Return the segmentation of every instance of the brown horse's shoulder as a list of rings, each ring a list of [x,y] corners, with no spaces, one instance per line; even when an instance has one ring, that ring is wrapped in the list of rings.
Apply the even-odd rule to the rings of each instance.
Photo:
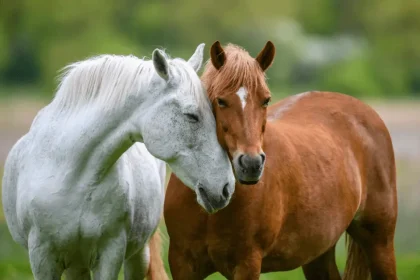
[[[314,92],[305,92],[297,94],[296,94],[279,101],[268,108],[268,113],[267,115],[268,121],[275,121],[280,119],[292,109],[301,99],[306,97],[312,94]]]

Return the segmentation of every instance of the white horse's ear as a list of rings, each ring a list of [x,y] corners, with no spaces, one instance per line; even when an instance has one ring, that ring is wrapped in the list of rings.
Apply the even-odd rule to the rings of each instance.
[[[154,67],[156,71],[160,77],[167,81],[169,78],[169,66],[167,61],[164,55],[159,49],[155,49],[153,52],[152,57]]]
[[[197,73],[201,67],[203,59],[203,52],[205,45],[203,42],[202,44],[198,45],[194,53],[188,61],[188,62]]]

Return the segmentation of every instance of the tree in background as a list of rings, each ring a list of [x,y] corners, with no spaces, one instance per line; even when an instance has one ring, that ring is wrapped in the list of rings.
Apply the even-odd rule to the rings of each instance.
[[[149,55],[155,47],[168,48],[174,55],[186,57],[199,42],[206,42],[208,46],[216,40],[235,43],[245,47],[254,57],[268,39],[274,41],[278,50],[275,63],[268,73],[269,83],[273,91],[288,94],[303,90],[317,89],[339,91],[358,96],[374,95],[387,96],[420,93],[420,2],[416,0],[374,0],[370,1],[324,0],[305,1],[301,0],[260,0],[205,1],[141,0],[72,0],[15,0],[0,2],[0,80],[3,85],[34,85],[46,87],[50,93],[55,84],[55,77],[59,69],[71,62],[102,53]]]

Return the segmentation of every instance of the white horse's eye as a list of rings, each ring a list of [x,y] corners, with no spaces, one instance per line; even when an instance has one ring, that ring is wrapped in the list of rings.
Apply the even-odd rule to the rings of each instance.
[[[194,122],[199,122],[199,118],[198,115],[197,115],[193,113],[187,113],[183,114],[186,115],[188,117],[189,121]]]

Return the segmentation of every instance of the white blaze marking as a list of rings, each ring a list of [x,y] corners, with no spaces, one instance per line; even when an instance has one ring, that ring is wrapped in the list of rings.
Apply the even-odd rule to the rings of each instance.
[[[241,87],[237,92],[236,94],[239,96],[242,106],[243,110],[244,109],[246,105],[247,91],[244,87]]]

